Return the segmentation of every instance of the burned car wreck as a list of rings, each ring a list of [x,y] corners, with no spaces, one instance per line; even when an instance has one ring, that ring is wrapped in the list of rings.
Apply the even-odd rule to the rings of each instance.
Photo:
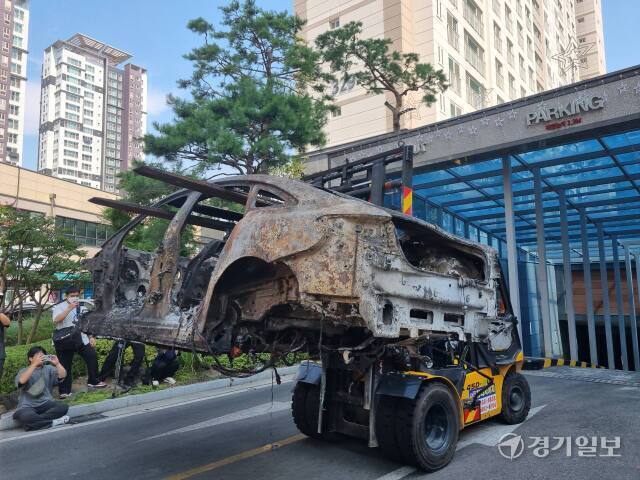
[[[101,199],[93,202],[139,214],[109,239],[89,264],[95,284],[95,309],[82,318],[82,329],[92,334],[211,354],[268,353],[275,359],[297,350],[322,360],[322,366],[309,362],[303,366],[294,395],[294,420],[303,432],[314,437],[340,432],[368,439],[371,446],[379,445],[393,457],[405,448],[381,418],[399,409],[395,402],[420,398],[422,381],[439,378],[456,402],[442,408],[444,418],[433,422],[452,422],[430,457],[414,444],[402,458],[430,471],[446,464],[453,454],[457,432],[467,424],[505,412],[501,400],[490,410],[480,406],[487,393],[501,398],[507,374],[520,367],[522,360],[520,343],[496,253],[492,248],[463,239],[418,219],[300,181],[264,175],[236,176],[208,183],[140,166],[137,172],[184,188],[148,207]],[[126,235],[148,216],[171,220],[163,240],[155,252],[136,251],[122,246]],[[180,233],[187,223],[225,232],[222,240],[211,242],[192,259],[179,257]],[[213,207],[206,201],[214,197],[244,205],[244,213]],[[451,405],[455,405],[455,420],[450,418]]]

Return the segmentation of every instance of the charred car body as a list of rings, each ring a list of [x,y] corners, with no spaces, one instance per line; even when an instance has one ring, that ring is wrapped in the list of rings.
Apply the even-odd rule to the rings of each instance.
[[[336,432],[366,438],[371,446],[380,446],[389,455],[431,471],[446,465],[454,453],[459,429],[500,413],[507,422],[520,422],[527,416],[530,400],[528,385],[519,372],[523,356],[495,250],[454,236],[426,222],[299,181],[263,175],[240,176],[213,182],[198,181],[140,166],[138,172],[185,188],[149,207],[95,199],[97,203],[140,214],[108,240],[90,264],[95,284],[96,308],[82,319],[84,329],[94,334],[213,354],[269,352],[274,360],[292,351],[302,351],[322,360],[320,364],[308,362],[302,365],[293,397],[293,418],[303,434],[325,438]],[[124,237],[147,216],[171,219],[163,241],[155,253],[135,251],[123,246]],[[224,231],[224,240],[211,242],[193,259],[179,258],[180,233],[187,223]],[[206,200],[215,197],[244,204],[243,214],[210,206]]]

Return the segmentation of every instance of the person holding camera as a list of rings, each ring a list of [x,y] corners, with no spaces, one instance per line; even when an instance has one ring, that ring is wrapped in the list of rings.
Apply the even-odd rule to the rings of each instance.
[[[64,380],[59,386],[59,398],[64,399],[71,395],[72,378],[71,371],[74,354],[79,353],[86,363],[88,375],[88,387],[96,389],[106,388],[107,384],[98,379],[98,362],[95,347],[95,339],[81,332],[77,325],[80,310],[79,299],[80,289],[76,287],[70,287],[66,292],[66,300],[54,306],[52,316],[55,327],[53,334],[53,340],[57,355],[61,363],[68,373]]]
[[[15,377],[15,384],[19,391],[19,399],[17,408],[12,417],[27,430],[35,430],[63,425],[69,422],[68,411],[68,406],[63,403],[54,401],[52,393],[53,387],[60,384],[67,376],[67,372],[55,355],[47,355],[45,350],[39,346],[34,346],[28,351],[27,355],[29,366],[21,369]]]

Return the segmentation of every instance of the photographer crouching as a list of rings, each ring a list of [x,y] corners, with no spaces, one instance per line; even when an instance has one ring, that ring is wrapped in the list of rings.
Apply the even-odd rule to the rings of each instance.
[[[12,417],[27,430],[35,430],[63,425],[69,422],[68,411],[68,406],[53,399],[52,391],[53,387],[60,384],[67,375],[67,371],[61,364],[55,355],[47,355],[45,350],[39,346],[34,346],[27,352],[29,366],[20,370],[16,376],[15,382],[19,392],[19,399],[17,408]]]

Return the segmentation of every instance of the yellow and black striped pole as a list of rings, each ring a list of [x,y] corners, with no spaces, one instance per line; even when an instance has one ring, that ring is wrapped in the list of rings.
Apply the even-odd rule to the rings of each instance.
[[[523,365],[523,370],[540,370],[546,368],[558,366],[566,366],[584,368],[607,368],[586,362],[571,360],[566,360],[562,358],[552,358],[530,357],[525,357]]]

